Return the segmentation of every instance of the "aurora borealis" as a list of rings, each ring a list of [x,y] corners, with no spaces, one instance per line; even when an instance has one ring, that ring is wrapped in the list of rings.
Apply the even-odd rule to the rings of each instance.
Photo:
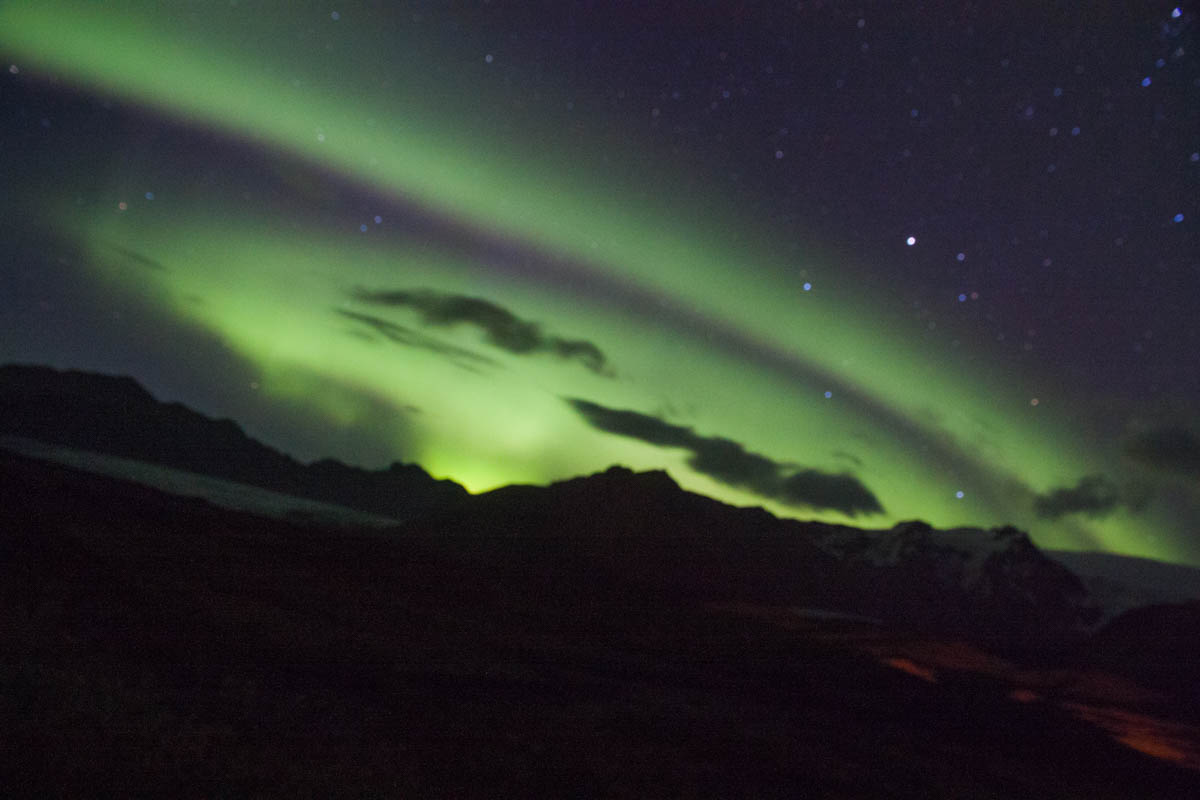
[[[513,482],[545,482],[621,465],[667,469],[684,488],[783,514],[879,527],[916,517],[940,526],[1017,524],[1043,546],[1107,550],[1200,564],[1200,433],[1197,334],[1200,107],[1194,13],[1159,4],[1103,16],[1052,8],[1015,21],[978,8],[802,3],[759,14],[672,6],[622,16],[583,4],[79,2],[0,2],[5,238],[11,241],[0,287],[0,358],[132,374],[160,396],[241,421],[250,434],[303,459],[330,455],[368,467],[403,459],[478,491]]]

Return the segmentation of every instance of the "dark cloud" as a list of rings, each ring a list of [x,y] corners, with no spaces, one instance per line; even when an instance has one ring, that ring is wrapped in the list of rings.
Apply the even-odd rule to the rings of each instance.
[[[169,270],[164,264],[141,253],[109,242],[106,246],[109,250],[118,255],[127,263],[139,267],[159,272],[168,272]]]
[[[358,301],[375,305],[411,308],[419,314],[423,323],[430,326],[449,327],[460,324],[473,325],[481,330],[489,344],[517,355],[529,355],[541,352],[549,352],[565,360],[575,360],[597,374],[610,374],[606,356],[600,348],[590,341],[578,339],[567,339],[546,333],[539,324],[520,318],[507,309],[487,300],[460,295],[446,294],[427,289],[388,291],[372,291],[359,288],[351,294]]]
[[[833,451],[832,456],[843,459],[857,466],[862,466],[863,463],[862,459],[850,453],[843,451]]]
[[[1136,460],[1156,468],[1189,476],[1200,476],[1200,438],[1187,429],[1171,427],[1157,429],[1141,433],[1131,438],[1125,445],[1126,454]]]
[[[829,508],[838,510],[853,517],[856,511],[867,513],[882,513],[883,509],[874,495],[854,476],[847,474],[831,474],[812,469],[803,469],[784,478],[781,484],[781,499],[792,505],[807,505],[816,508]]]
[[[748,490],[761,496],[793,506],[837,510],[851,517],[859,513],[882,513],[883,509],[876,497],[852,475],[833,475],[780,463],[760,454],[749,452],[739,443],[725,438],[699,436],[691,428],[671,424],[655,417],[628,410],[613,409],[578,398],[563,399],[593,427],[605,432],[637,439],[657,446],[681,448],[692,452],[687,464],[697,471],[732,487]]]
[[[1034,509],[1038,516],[1047,519],[1055,519],[1069,514],[1083,513],[1089,516],[1104,516],[1123,504],[1120,491],[1114,483],[1102,475],[1092,475],[1083,477],[1076,486],[1070,488],[1060,487],[1035,497]]]
[[[341,309],[335,309],[335,313],[347,319],[357,322],[389,340],[402,345],[422,349],[447,357],[456,364],[472,370],[474,365],[481,364],[492,366],[496,365],[493,360],[463,348],[448,344],[405,327],[372,315]],[[363,336],[362,331],[357,330],[349,332],[355,336]]]

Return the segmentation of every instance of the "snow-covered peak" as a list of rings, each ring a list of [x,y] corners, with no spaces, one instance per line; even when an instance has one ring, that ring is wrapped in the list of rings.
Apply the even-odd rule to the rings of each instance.
[[[822,527],[817,536],[822,547],[840,558],[847,568],[904,577],[896,585],[927,586],[935,584],[971,602],[1006,607],[1016,604],[1030,609],[1050,606],[1078,609],[1082,619],[1090,620],[1099,613],[1084,586],[1074,574],[1042,553],[1024,532],[1011,527],[988,529],[963,527],[939,530],[922,521],[904,521],[887,530],[868,531],[838,526]]]

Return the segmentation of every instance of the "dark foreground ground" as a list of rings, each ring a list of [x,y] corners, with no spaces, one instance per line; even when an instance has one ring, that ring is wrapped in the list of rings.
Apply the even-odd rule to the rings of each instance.
[[[222,510],[129,484],[0,453],[0,793],[6,796],[154,795],[175,797],[328,796],[612,796],[1179,798],[1200,796],[1200,771],[1188,768],[1191,728],[1145,716],[1146,697],[1092,675],[1093,693],[1056,696],[1081,679],[1021,670],[961,647],[842,622],[803,622],[787,609],[725,603],[721,596],[681,598],[596,572],[587,559],[531,560],[527,552],[471,545],[472,531],[453,537],[316,529]],[[1160,758],[1117,742],[1117,735]]]

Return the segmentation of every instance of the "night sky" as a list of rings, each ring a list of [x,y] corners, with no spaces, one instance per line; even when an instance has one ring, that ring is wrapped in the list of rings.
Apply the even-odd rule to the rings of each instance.
[[[1200,9],[1171,3],[802,3],[666,2],[618,14],[624,3],[41,0],[0,4],[0,359],[133,375],[159,397],[240,421],[250,434],[305,460],[329,455],[370,468],[407,460],[480,492],[509,482],[546,482],[620,465],[667,469],[684,488],[782,514],[883,528],[916,517],[940,526],[1017,524],[1043,546],[1114,551],[1200,564],[1200,37]]]

